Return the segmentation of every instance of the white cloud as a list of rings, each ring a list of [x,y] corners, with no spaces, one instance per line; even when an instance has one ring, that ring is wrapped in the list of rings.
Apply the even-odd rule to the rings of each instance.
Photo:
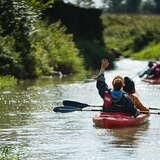
[[[95,3],[95,7],[97,8],[102,6],[102,4],[101,0],[93,0]],[[75,0],[65,0],[72,3],[75,3],[77,1]]]

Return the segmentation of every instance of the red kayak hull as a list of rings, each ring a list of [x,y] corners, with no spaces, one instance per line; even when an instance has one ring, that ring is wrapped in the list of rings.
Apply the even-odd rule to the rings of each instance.
[[[148,121],[148,119],[149,115],[145,114],[141,114],[135,118],[132,116],[127,115],[122,113],[102,112],[101,112],[99,116],[93,118],[93,123],[94,123],[96,127],[105,128],[119,128],[124,127],[137,126],[143,124]]]
[[[155,78],[157,79],[153,78],[144,78],[143,81],[148,83],[155,84],[160,84],[160,78]]]

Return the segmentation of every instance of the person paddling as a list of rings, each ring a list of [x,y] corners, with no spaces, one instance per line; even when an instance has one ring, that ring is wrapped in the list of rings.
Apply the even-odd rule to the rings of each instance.
[[[107,67],[108,67],[109,63],[108,59],[107,58],[103,58],[101,62],[101,68],[99,73],[97,77],[96,76],[97,81],[96,86],[99,92],[99,94],[102,98],[104,103],[103,104],[103,111],[106,112],[118,112],[125,113],[131,115],[135,117],[140,114],[139,113],[138,111],[134,106],[134,105],[131,100],[126,93],[122,90],[123,86],[123,78],[119,76],[117,76],[113,79],[112,83],[113,87],[113,89],[109,89],[108,85],[105,82],[104,72]]]
[[[129,97],[132,101],[136,108],[140,110],[140,111],[144,111],[149,112],[149,108],[145,107],[139,99],[137,95],[135,94],[136,92],[135,88],[135,84],[133,80],[128,77],[124,77],[124,83],[123,90],[127,93]]]
[[[144,77],[146,75],[147,78],[160,78],[160,63],[151,61],[149,61],[148,64],[148,69],[143,72],[139,75],[140,78]]]

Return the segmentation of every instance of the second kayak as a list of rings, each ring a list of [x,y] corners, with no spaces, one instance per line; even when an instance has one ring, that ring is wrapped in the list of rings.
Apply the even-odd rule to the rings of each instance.
[[[149,115],[147,114],[141,114],[135,118],[132,116],[127,115],[122,113],[105,112],[101,112],[99,116],[93,118],[93,123],[94,123],[96,127],[105,128],[117,128],[124,127],[137,126],[143,124],[148,121],[148,119]]]
[[[144,78],[143,81],[146,82],[153,84],[160,84],[160,78]]]

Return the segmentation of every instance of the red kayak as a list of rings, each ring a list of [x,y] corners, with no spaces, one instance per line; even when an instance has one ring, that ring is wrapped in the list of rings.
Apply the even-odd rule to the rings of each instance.
[[[107,112],[101,112],[99,116],[93,118],[93,123],[94,123],[96,127],[105,128],[117,128],[124,127],[137,126],[143,124],[148,121],[148,119],[149,115],[147,114],[141,114],[135,118],[132,116],[127,115],[123,113]]]
[[[160,84],[160,78],[144,78],[143,81],[146,82],[153,84]]]

